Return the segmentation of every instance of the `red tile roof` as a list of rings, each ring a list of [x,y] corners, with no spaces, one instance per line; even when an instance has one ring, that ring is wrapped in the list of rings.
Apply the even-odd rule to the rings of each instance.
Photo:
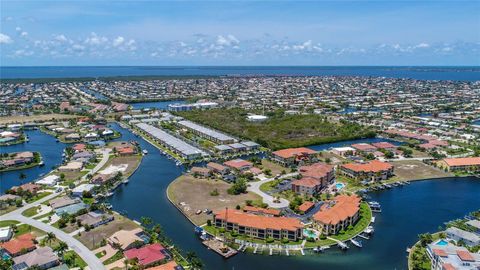
[[[321,182],[317,179],[310,177],[303,177],[303,178],[296,180],[291,183],[293,187],[294,186],[301,186],[305,187],[312,188],[318,185],[321,185]]]
[[[389,163],[376,160],[374,160],[367,163],[351,163],[342,165],[342,167],[357,172],[379,172],[389,170],[393,168],[393,165],[389,164]]]
[[[445,270],[455,270],[458,268],[455,268],[452,264],[448,263],[446,263],[442,265],[442,269]]]
[[[386,149],[391,148],[395,148],[396,146],[388,142],[378,142],[376,143],[372,143],[373,146],[377,148]]]
[[[441,249],[433,249],[433,252],[438,256],[443,257],[447,257],[448,255],[445,250]]]
[[[254,165],[250,162],[240,159],[234,159],[236,160],[232,160],[224,162],[224,165],[229,167],[237,169],[241,169],[243,167],[250,167]]]
[[[153,268],[149,268],[146,270],[175,270],[178,265],[177,264],[175,261],[170,261],[170,262],[160,265],[152,267]]]
[[[459,258],[463,261],[475,261],[475,260],[471,253],[465,250],[457,250],[457,254]]]
[[[16,238],[1,244],[0,243],[0,247],[1,247],[6,250],[9,254],[17,254],[21,252],[23,250],[31,250],[35,248],[35,245],[33,241],[35,238],[33,235],[28,233],[29,234],[24,234],[17,237]]]
[[[137,258],[139,263],[144,266],[160,261],[166,258],[166,257],[161,251],[165,249],[161,244],[157,243],[148,245],[145,246],[140,248],[136,248],[130,249],[124,252],[125,257],[129,259]]]
[[[361,143],[357,144],[353,144],[350,146],[356,149],[361,151],[376,150],[376,147],[373,146],[369,144],[365,143]]]
[[[319,162],[308,166],[301,166],[299,169],[300,174],[305,177],[310,177],[318,179],[326,177],[329,173],[333,173],[334,167],[334,166]]]
[[[213,169],[218,171],[222,171],[228,168],[226,168],[226,167],[220,164],[213,162],[209,162],[207,165],[207,167],[209,167]]]
[[[480,164],[480,157],[468,157],[464,158],[447,158],[442,160],[449,166],[472,166],[474,165],[479,166]]]
[[[318,212],[313,215],[313,219],[324,224],[337,224],[342,221],[354,216],[358,212],[360,208],[360,198],[355,195],[350,196],[346,195],[337,195],[333,200],[333,206],[329,203],[324,204]]]
[[[284,149],[272,152],[272,154],[273,154],[280,157],[285,159],[290,158],[301,155],[309,155],[317,153],[317,152],[311,149],[303,147],[299,148],[292,148]]]
[[[216,218],[218,219],[225,220],[227,215],[227,221],[233,223],[248,227],[251,227],[259,229],[264,229],[285,230],[296,231],[296,230],[304,227],[297,218],[277,217],[273,217],[263,216],[251,214],[246,213],[235,210],[222,210],[216,213]]]
[[[313,207],[314,207],[315,204],[314,203],[309,201],[306,201],[300,205],[298,209],[299,210],[303,212],[307,212],[309,210]]]
[[[247,212],[256,213],[261,213],[269,215],[280,216],[281,212],[280,210],[276,209],[266,208],[262,208],[250,206],[244,206],[243,211]]]

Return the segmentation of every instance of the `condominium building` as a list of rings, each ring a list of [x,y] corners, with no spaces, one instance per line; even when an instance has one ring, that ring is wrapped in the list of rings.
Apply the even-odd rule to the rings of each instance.
[[[346,195],[338,195],[332,200],[324,204],[317,213],[316,212],[313,216],[314,223],[318,230],[322,232],[323,234],[328,235],[336,234],[342,230],[346,230],[350,225],[354,225],[360,217],[360,204],[361,198],[355,195],[350,196]]]

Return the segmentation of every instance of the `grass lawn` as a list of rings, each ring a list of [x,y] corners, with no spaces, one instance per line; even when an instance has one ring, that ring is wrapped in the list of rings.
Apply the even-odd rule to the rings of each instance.
[[[31,233],[38,237],[46,234],[46,232],[34,227],[27,224],[20,224],[22,225],[17,225],[17,231],[15,232],[15,236],[17,236],[22,235],[27,233]]]
[[[331,237],[338,240],[343,241],[347,240],[351,238],[365,230],[368,225],[369,225],[371,220],[372,214],[371,210],[366,202],[362,202],[360,205],[360,217],[356,224],[354,225],[352,229],[346,230],[343,234],[339,234]]]
[[[19,224],[21,222],[10,220],[1,220],[0,223],[0,228],[3,227],[8,227],[15,224]]]
[[[236,195],[230,195],[227,191],[231,185],[221,180],[195,178],[190,175],[182,175],[170,184],[167,191],[169,197],[176,206],[180,207],[184,214],[188,216],[196,225],[201,225],[207,222],[211,217],[204,213],[196,215],[196,210],[202,210],[207,208],[216,211],[223,209],[226,207],[233,209],[238,205],[243,206],[246,200],[250,200],[254,201],[260,199],[258,195],[253,193],[249,193]],[[219,195],[217,196],[211,196],[210,193],[217,188]],[[179,205],[182,201],[185,205]]]
[[[123,258],[124,257],[122,252],[120,251],[117,252],[117,253],[108,259],[103,262],[104,265],[107,265],[119,260]]]
[[[51,212],[41,215],[38,216],[33,219],[39,220],[46,217],[52,216],[54,213],[52,210]]]
[[[260,186],[260,190],[266,193],[274,189],[283,179],[277,179],[279,180],[275,180],[268,182],[264,183],[261,185]]]
[[[27,203],[31,203],[41,199],[51,194],[52,194],[52,192],[48,192],[49,191],[45,192],[40,192],[38,193],[34,196],[26,200]]]
[[[68,268],[79,268],[83,269],[83,268],[87,267],[87,265],[85,261],[74,251],[72,250],[68,250],[70,251],[65,252],[64,257],[66,262],[69,262],[66,264],[70,267]]]
[[[29,208],[22,212],[22,215],[27,217],[31,217],[37,214],[39,209],[38,205],[37,207],[33,207]]]
[[[275,112],[268,115],[268,120],[260,123],[250,122],[246,119],[248,111],[239,108],[227,109],[222,108],[205,111],[177,112],[177,114],[190,120],[239,137],[255,141],[274,150],[285,148],[327,143],[364,137],[373,137],[375,134],[371,129],[355,123],[326,121],[326,116],[313,114],[301,115],[285,115],[280,111]]]
[[[97,253],[94,255],[98,258],[103,258],[101,257],[105,256],[106,252],[104,251],[102,251]]]

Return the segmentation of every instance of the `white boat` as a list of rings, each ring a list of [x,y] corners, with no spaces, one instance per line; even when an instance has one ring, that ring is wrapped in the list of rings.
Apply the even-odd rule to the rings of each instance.
[[[351,240],[350,240],[352,244],[360,248],[363,246],[361,241],[358,241],[352,238]]]
[[[372,216],[371,219],[371,223],[374,223],[376,218],[374,217],[376,216]]]
[[[374,233],[374,229],[373,226],[369,226],[363,231],[367,234],[373,234]]]
[[[129,183],[129,179],[127,178],[123,180],[122,183],[124,184],[128,184]]]
[[[339,240],[338,245],[342,250],[345,250],[349,248],[349,246],[343,242],[340,241]]]
[[[148,154],[148,152],[145,148],[142,152],[144,155]]]

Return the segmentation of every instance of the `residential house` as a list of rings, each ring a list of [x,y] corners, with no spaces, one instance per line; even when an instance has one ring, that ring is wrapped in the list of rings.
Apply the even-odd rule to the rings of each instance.
[[[130,260],[135,258],[142,267],[147,267],[154,264],[170,260],[172,256],[169,253],[167,249],[163,247],[160,243],[151,244],[138,248],[132,248],[124,252],[125,257]]]
[[[60,261],[57,255],[53,252],[52,248],[48,247],[40,247],[37,249],[20,256],[13,258],[14,263],[13,270],[25,270],[31,267],[36,266],[40,269],[47,269],[51,268],[60,264]]]

